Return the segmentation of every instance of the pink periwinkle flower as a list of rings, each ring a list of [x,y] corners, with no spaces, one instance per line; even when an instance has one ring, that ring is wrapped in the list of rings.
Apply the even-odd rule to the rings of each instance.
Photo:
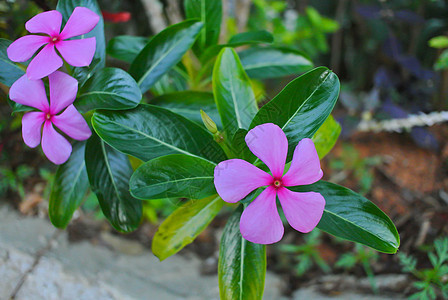
[[[217,192],[224,201],[231,203],[238,202],[254,190],[260,187],[267,186],[265,190],[244,210],[240,220],[240,230],[242,235],[246,240],[260,244],[269,244],[277,242],[281,239],[284,233],[284,228],[277,209],[276,201],[277,195],[283,210],[284,214],[289,224],[299,232],[307,233],[314,229],[321,219],[325,205],[325,200],[320,193],[312,192],[294,192],[285,187],[311,184],[321,179],[323,173],[321,169],[318,155],[312,140],[307,138],[301,140],[295,149],[290,167],[287,173],[283,176],[288,149],[288,142],[286,136],[280,127],[271,123],[267,123],[257,126],[249,131],[245,138],[246,143],[251,151],[268,166],[272,175],[241,159],[232,159],[221,162],[216,167],[214,173],[214,182]]]
[[[11,86],[9,94],[12,101],[38,109],[39,111],[28,112],[23,116],[22,123],[22,134],[25,144],[32,148],[36,147],[42,142],[42,148],[44,153],[50,161],[56,164],[61,164],[69,159],[72,149],[71,144],[59,133],[54,129],[53,125],[73,139],[80,140],[87,140],[91,135],[91,131],[87,123],[83,117],[76,109],[73,104],[77,94],[78,86],[77,80],[63,72],[57,71],[49,75],[50,103],[48,102],[44,84],[42,80],[29,80],[25,74],[20,78]],[[59,113],[64,109],[63,113]]]
[[[42,78],[54,72],[62,66],[63,62],[56,52],[55,47],[67,63],[73,66],[78,67],[88,66],[92,61],[96,48],[96,41],[94,37],[82,39],[68,40],[67,39],[88,33],[95,27],[99,20],[99,16],[88,8],[82,7],[76,7],[67,22],[61,33],[62,16],[61,13],[55,10],[43,12],[35,16],[25,23],[25,28],[31,33],[42,33],[49,36],[37,35],[29,35],[19,38],[7,48],[8,58],[15,62],[23,62],[31,58],[36,51],[44,45],[43,49],[38,53],[30,63],[27,69],[27,75],[30,80],[34,80]]]

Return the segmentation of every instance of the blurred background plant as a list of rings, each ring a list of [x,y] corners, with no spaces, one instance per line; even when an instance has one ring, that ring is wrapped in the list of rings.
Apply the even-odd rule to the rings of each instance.
[[[286,0],[223,0],[223,21],[219,43],[236,48],[252,82],[255,94],[261,105],[269,100],[292,79],[308,69],[297,67],[309,61],[308,67],[323,65],[331,67],[342,81],[342,92],[333,116],[342,126],[341,139],[331,153],[322,161],[325,179],[346,185],[368,197],[395,220],[403,242],[399,256],[403,269],[393,256],[376,253],[363,247],[338,242],[317,230],[298,238],[292,237],[290,229],[286,229],[284,242],[277,247],[268,248],[272,269],[286,274],[287,293],[310,282],[319,275],[332,274],[336,276],[367,276],[373,289],[380,286],[378,278],[386,274],[411,273],[417,280],[412,288],[406,279],[407,289],[390,287],[391,292],[407,294],[419,299],[433,299],[433,295],[446,298],[446,239],[436,239],[447,234],[448,208],[448,128],[446,124],[411,128],[401,133],[374,132],[360,133],[360,122],[375,120],[406,119],[410,116],[448,110],[448,3],[443,0]],[[11,115],[7,97],[8,88],[0,83],[0,194],[18,207],[23,203],[31,203],[27,212],[36,213],[47,203],[49,183],[55,168],[42,159],[40,153],[23,145],[20,132],[20,114]],[[133,1],[99,0],[104,13],[109,65],[126,68],[151,37],[168,26],[184,19],[186,12],[182,0],[145,0]],[[192,50],[145,95],[145,101],[162,105],[202,124],[199,111],[203,109],[216,123],[219,118],[210,108],[214,105],[211,93],[211,72],[218,48],[199,57]],[[8,0],[0,2],[0,38],[14,40],[27,33],[23,24],[37,12],[55,8],[56,0]],[[144,227],[129,238],[138,238],[148,246],[156,225],[176,208],[179,200],[144,202]],[[208,244],[206,252],[202,246],[187,247],[186,251],[214,253],[217,244],[213,232],[222,230],[219,215],[209,230],[205,231],[195,243]],[[85,221],[82,216],[92,216],[97,222],[105,222],[93,193],[86,196],[78,218],[70,226],[74,227]],[[36,184],[44,184],[38,191],[40,202],[26,196],[36,193]],[[432,244],[434,240],[434,254],[428,254],[422,246]],[[388,288],[378,288],[380,293]],[[261,62],[268,67],[259,67]]]
[[[318,248],[321,243],[320,239],[321,235],[321,231],[317,229],[304,236],[304,241],[301,245],[287,244],[280,245],[279,249],[280,251],[294,256],[295,266],[294,265],[295,274],[299,277],[303,275],[315,265],[321,269],[325,273],[329,273],[331,270],[331,268],[321,256]]]
[[[413,284],[414,287],[417,291],[409,298],[414,299],[435,299],[439,297],[448,298],[448,266],[447,262],[448,258],[448,237],[440,237],[434,241],[433,248],[436,252],[429,251],[427,255],[431,264],[431,268],[417,268],[418,262],[414,256],[399,252],[398,257],[403,268],[403,271],[412,274],[416,280]]]

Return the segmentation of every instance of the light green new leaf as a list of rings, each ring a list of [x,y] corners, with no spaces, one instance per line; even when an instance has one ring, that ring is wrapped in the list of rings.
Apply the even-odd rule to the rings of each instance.
[[[181,197],[186,198],[199,199],[207,197],[216,193],[213,182],[213,174],[216,164],[210,162],[201,158],[191,156],[183,154],[173,154],[156,158],[147,162],[138,168],[132,176],[130,180],[130,190],[132,195],[137,198],[144,200]]]
[[[237,54],[232,48],[224,48],[220,53],[216,61],[213,71],[213,92],[218,110],[221,117],[221,121],[225,131],[231,136],[240,128],[244,129],[248,129],[250,124],[258,109],[253,91],[251,85],[250,80],[244,71]]]
[[[435,48],[441,49],[446,48],[448,48],[448,37],[446,36],[438,36],[431,38],[428,42],[429,46]]]
[[[76,142],[73,146],[73,151],[68,161],[58,167],[52,187],[49,202],[49,209],[48,209],[50,220],[54,226],[63,229],[68,225],[74,212],[79,206],[84,197],[89,186],[84,159],[85,155],[85,142]]]
[[[334,146],[336,143],[341,131],[341,127],[338,122],[334,119],[331,114],[327,119],[313,136],[312,139],[315,145],[318,154],[320,159],[326,156]]]
[[[188,20],[168,27],[159,33],[151,39],[133,61],[128,72],[134,77],[143,93],[147,91],[167,72],[180,61],[185,52],[191,47],[204,24],[194,20]]]
[[[374,204],[367,199],[347,188],[332,183],[320,181],[314,184],[306,186],[291,187],[290,189],[299,192],[306,192],[311,191],[320,193],[325,199],[326,203],[324,213],[317,227],[322,230],[339,237],[368,246],[378,251],[386,253],[396,253],[400,244],[400,239],[396,227],[387,215],[383,212]]]
[[[229,219],[224,229],[220,244],[218,268],[218,272],[220,295],[220,299],[244,300],[248,299],[255,300],[261,300],[263,295],[266,270],[266,246],[264,245],[251,243],[243,238],[240,232],[239,224],[242,211],[242,204]]]
[[[152,241],[152,251],[161,261],[173,255],[192,242],[210,223],[219,212],[221,209],[224,203],[218,195],[213,196],[198,200],[190,200],[175,210],[159,227]]]
[[[121,69],[115,68],[104,68],[97,72],[89,79],[85,83],[80,89],[75,105],[78,110],[85,112],[95,109],[104,109],[117,110],[134,108],[138,105],[142,97],[140,90],[135,81],[129,74]]]

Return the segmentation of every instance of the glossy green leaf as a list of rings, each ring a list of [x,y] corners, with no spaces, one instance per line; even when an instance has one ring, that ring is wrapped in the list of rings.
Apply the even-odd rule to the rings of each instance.
[[[188,82],[190,78],[185,68],[180,61],[179,63],[162,76],[150,89],[151,93],[155,96],[158,96],[171,93],[174,93],[187,90],[188,88]]]
[[[84,112],[95,109],[104,109],[117,110],[133,108],[138,105],[142,97],[140,90],[135,81],[129,74],[121,69],[115,68],[104,68],[96,73],[89,79],[85,83],[80,89],[75,105],[77,109]]]
[[[258,44],[266,43],[269,44],[273,42],[273,38],[272,34],[264,30],[259,31],[243,32],[232,36],[228,43],[224,44],[216,45],[210,47],[201,55],[200,59],[202,62],[206,62],[216,56],[220,51],[222,49],[226,47],[231,47],[233,48],[245,45]]]
[[[261,300],[263,295],[266,270],[266,246],[264,245],[251,243],[243,238],[240,232],[239,224],[242,211],[242,205],[231,215],[224,229],[220,244],[218,268],[218,272],[220,295],[220,299],[244,300],[248,299],[257,300]]]
[[[307,191],[314,191],[322,194],[326,202],[324,213],[317,227],[322,230],[339,237],[368,246],[378,251],[386,253],[395,253],[398,249],[400,242],[399,236],[395,226],[388,216],[369,200],[347,188],[332,183],[320,181],[312,185],[293,187],[289,189],[300,192]]]
[[[85,160],[88,177],[92,191],[96,194],[103,213],[115,229],[122,232],[130,232],[138,228],[142,215],[142,202],[132,197],[129,191],[129,180],[133,172],[128,157],[107,145],[98,136],[94,135],[87,142],[85,154]]]
[[[309,58],[303,53],[293,49],[270,47],[253,47],[239,53],[244,70],[246,71],[249,77],[260,79],[273,78],[300,74],[313,68],[313,64]]]
[[[152,99],[152,103],[165,108],[169,109],[169,110],[197,123],[203,125],[200,113],[201,109],[209,115],[217,125],[219,127],[221,127],[220,117],[215,104],[213,95],[212,93],[195,91],[184,91],[180,92],[166,94]]]
[[[193,48],[196,53],[199,53],[206,48],[217,43],[219,38],[222,16],[222,0],[184,0],[186,17],[190,19],[199,19],[204,25],[203,29],[202,29],[197,41]]]
[[[85,142],[78,142],[73,145],[73,151],[68,161],[58,167],[52,186],[49,202],[49,207],[48,211],[51,222],[56,227],[64,229],[69,223],[75,210],[78,208],[86,193],[89,186],[84,159],[85,155]]]
[[[248,132],[247,130],[243,129],[238,129],[233,136],[231,146],[232,144],[232,152],[234,153],[236,158],[244,159],[245,160],[249,162],[254,162],[257,158],[250,150],[246,143],[245,138]]]
[[[145,46],[148,43],[149,39],[145,37],[123,35],[117,36],[113,38],[108,42],[106,50],[107,54],[117,59],[130,63],[135,59],[140,52]]]
[[[82,84],[97,71],[105,66],[106,56],[106,47],[104,31],[104,22],[100,8],[96,0],[58,0],[56,8],[63,15],[63,23],[65,24],[71,15],[74,9],[79,6],[86,7],[96,13],[100,17],[99,21],[93,30],[86,34],[81,36],[80,38],[84,38],[95,37],[96,41],[96,51],[92,62],[89,67],[74,68],[74,75]]]
[[[25,112],[36,110],[35,108],[19,104],[11,100],[8,95],[7,99],[7,103],[8,103],[12,111],[12,113]]]
[[[109,144],[120,151],[138,158],[144,161],[148,161],[157,157],[172,154],[184,154],[193,156],[202,157],[213,162],[219,162],[227,158],[220,147],[213,139],[212,135],[199,125],[183,117],[163,108],[151,105],[139,105],[137,108],[125,111],[98,111],[93,115],[92,122],[94,128],[98,135]]]
[[[140,199],[145,200],[168,198],[186,198],[199,199],[207,197],[216,193],[213,181],[215,164],[201,158],[191,156],[183,154],[173,154],[156,158],[147,162],[141,166],[135,171],[130,180],[130,191],[133,196]]]
[[[250,128],[266,123],[274,123],[281,127],[288,139],[289,143],[289,154],[288,158],[291,158],[294,150],[299,141],[304,138],[311,138],[324,122],[330,114],[335,104],[339,94],[340,84],[337,76],[331,71],[324,67],[319,67],[299,77],[292,81],[273,99],[261,108],[253,120]]]
[[[168,71],[179,62],[187,50],[191,47],[204,24],[193,20],[188,20],[168,27],[159,33],[151,39],[133,61],[130,67],[129,72],[136,80],[143,94],[147,91]]]
[[[213,196],[198,200],[190,200],[175,210],[159,227],[152,241],[152,251],[161,261],[176,253],[189,244],[205,229],[219,212],[224,203],[218,195]]]
[[[216,61],[213,71],[213,91],[216,103],[224,129],[231,137],[239,128],[248,129],[250,124],[258,109],[250,80],[243,69],[237,54],[232,48],[224,48],[220,53]]]
[[[228,40],[228,44],[237,45],[242,45],[256,43],[272,43],[274,39],[272,35],[272,34],[267,31],[263,30],[259,30],[261,31],[254,31],[239,33],[231,37],[229,41]]]
[[[12,41],[5,39],[0,39],[0,83],[1,83],[9,87],[18,79],[25,74],[25,71],[23,70],[16,64],[8,58],[7,53],[7,49],[12,42]]]
[[[327,119],[317,131],[313,136],[312,139],[315,145],[318,154],[320,159],[326,156],[334,146],[336,143],[341,131],[341,127],[337,121],[330,115]]]

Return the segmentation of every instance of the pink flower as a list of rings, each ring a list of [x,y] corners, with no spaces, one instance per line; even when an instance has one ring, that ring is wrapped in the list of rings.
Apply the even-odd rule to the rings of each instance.
[[[311,184],[321,179],[323,173],[320,167],[320,162],[314,144],[311,139],[306,138],[301,140],[295,149],[290,167],[287,173],[283,175],[288,149],[288,142],[286,136],[280,127],[272,123],[268,123],[257,126],[248,132],[245,138],[246,143],[251,151],[269,167],[272,175],[241,159],[232,159],[221,162],[216,167],[214,173],[214,182],[217,192],[224,201],[231,203],[238,202],[254,190],[263,186],[268,186],[244,211],[240,220],[240,230],[242,235],[246,240],[260,244],[269,244],[277,242],[283,237],[284,228],[276,207],[276,196],[278,196],[286,218],[289,224],[298,231],[305,233],[309,232],[316,227],[320,220],[325,206],[325,200],[321,194],[314,192],[293,192],[285,187]]]
[[[33,107],[41,111],[28,112],[24,115],[22,121],[22,133],[25,144],[32,148],[37,147],[42,139],[42,148],[44,153],[50,161],[56,164],[63,164],[69,157],[72,150],[71,144],[60,134],[54,129],[53,125],[73,139],[80,140],[87,140],[91,135],[91,131],[85,120],[72,104],[76,97],[78,86],[77,80],[62,72],[56,71],[49,76],[50,103],[48,102],[44,85],[43,80],[29,80],[25,75],[20,78],[11,86],[9,94],[11,100],[21,104]],[[64,109],[63,113],[59,113]]]
[[[54,49],[56,48],[63,58],[71,65],[77,67],[88,66],[92,61],[96,48],[96,41],[94,37],[82,39],[66,40],[70,38],[88,33],[95,27],[99,20],[99,16],[87,8],[83,7],[76,7],[61,33],[60,30],[62,19],[61,13],[55,10],[44,12],[37,15],[26,22],[25,27],[30,33],[43,33],[49,36],[37,35],[30,35],[19,38],[8,47],[7,52],[9,59],[16,62],[23,62],[31,58],[36,51],[44,45],[43,49],[38,53],[30,63],[27,69],[27,75],[30,80],[34,80],[42,78],[54,72],[62,66],[63,62]]]

